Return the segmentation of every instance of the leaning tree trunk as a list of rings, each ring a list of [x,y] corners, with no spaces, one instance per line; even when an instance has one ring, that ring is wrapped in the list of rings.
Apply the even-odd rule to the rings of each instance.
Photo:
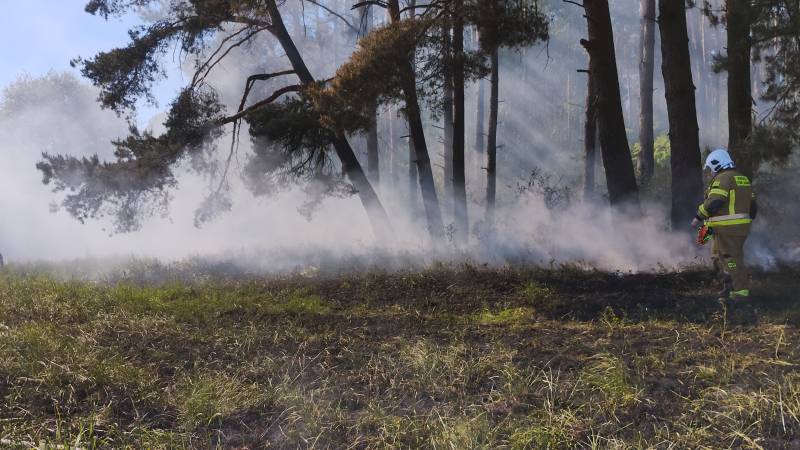
[[[671,222],[673,229],[685,228],[686,222],[692,217],[696,206],[702,197],[702,175],[695,93],[695,87],[693,83],[684,1],[669,1],[661,0],[659,4],[659,26],[661,39],[662,67],[669,122],[669,134],[671,150],[672,192]]]
[[[415,154],[419,180],[429,232],[434,242],[438,242],[444,233],[440,208],[435,188],[430,159],[425,137],[417,91],[415,71],[412,63],[413,51],[408,59],[397,68],[406,106],[405,110]],[[401,20],[399,4],[399,0],[389,0],[389,11],[392,22],[397,22]]]
[[[370,220],[376,239],[384,242],[392,239],[393,233],[390,221],[380,200],[365,174],[351,146],[343,134],[337,132],[333,141],[334,148],[341,162],[343,169],[354,186]],[[270,30],[280,43],[301,83],[308,85],[316,83],[287,30],[284,24],[275,0],[268,0],[266,4],[272,24]]]
[[[588,52],[592,67],[591,77],[593,78],[598,107],[598,121],[602,158],[605,170],[610,204],[615,207],[632,206],[635,210],[639,209],[638,190],[628,141],[626,133],[620,96],[620,91],[613,36],[608,0],[584,0],[584,7],[586,12],[588,28],[588,40],[580,40]]]
[[[466,191],[465,156],[465,86],[464,63],[464,10],[463,0],[455,0],[453,16],[454,21],[453,30],[453,85],[454,91],[453,104],[454,108],[453,141],[453,186],[454,214],[457,242],[463,244],[467,241],[469,228],[467,212]]]
[[[593,78],[591,75],[592,71],[592,62],[590,59],[587,74],[586,120],[585,122],[584,137],[585,163],[584,170],[584,199],[590,199],[594,198],[595,180],[596,156],[597,130],[597,99],[595,93]]]
[[[646,184],[652,176],[654,171],[654,143],[653,120],[653,92],[655,25],[655,0],[641,0],[640,4],[641,26],[640,59],[639,75],[640,81],[640,114],[639,121],[640,133],[639,137],[640,149],[637,160],[641,184]]]
[[[444,202],[453,197],[453,159],[452,155],[453,145],[453,127],[454,123],[453,112],[453,99],[452,68],[450,64],[452,53],[451,29],[448,27],[443,30],[444,36],[444,47],[446,64],[444,69],[443,98],[443,147],[444,169],[444,179],[445,191]]]
[[[492,48],[491,57],[490,109],[488,135],[487,140],[487,178],[486,201],[486,221],[488,226],[492,227],[494,223],[494,216],[496,201],[496,164],[497,142],[498,115],[499,103],[499,61],[498,48]]]
[[[751,24],[749,2],[744,0],[727,0],[726,5],[728,59],[727,63],[728,81],[728,111],[729,133],[729,147],[735,158],[738,168],[748,175],[752,175],[755,168],[754,158],[746,151],[746,142],[750,135],[752,128],[752,103],[750,60],[751,49],[750,30]]]

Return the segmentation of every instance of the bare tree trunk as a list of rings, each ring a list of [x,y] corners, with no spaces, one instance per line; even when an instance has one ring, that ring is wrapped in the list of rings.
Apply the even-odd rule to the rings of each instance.
[[[753,157],[746,151],[746,142],[752,131],[752,107],[750,59],[751,51],[750,29],[751,23],[749,2],[744,0],[727,0],[726,5],[728,62],[727,60],[728,83],[728,111],[729,133],[729,148],[733,153],[738,167],[743,173],[752,176],[756,163]]]
[[[592,75],[598,102],[598,121],[602,158],[605,170],[610,204],[615,207],[629,206],[638,211],[640,207],[635,175],[626,133],[620,96],[620,91],[613,36],[608,0],[585,0],[584,5],[586,12],[588,28],[588,40],[580,40],[592,60]]]
[[[416,152],[414,145],[414,140],[411,135],[411,124],[407,118],[406,122],[408,130],[408,174],[407,181],[408,187],[409,213],[415,220],[418,216],[418,188],[421,184],[419,180]],[[410,0],[409,5],[411,8],[408,14],[409,18],[413,18],[415,13],[413,7],[416,3],[416,0]],[[391,23],[392,19],[393,21],[391,8],[387,8],[387,12]],[[412,73],[415,69],[415,64],[412,60]]]
[[[482,154],[484,151],[484,127],[485,103],[484,80],[482,78],[477,81],[478,86],[477,93],[476,118],[475,149],[478,154]],[[475,35],[476,46],[479,45],[479,33],[476,26]]]
[[[414,138],[411,131],[412,127],[408,117],[406,117],[406,122],[408,133],[408,139],[407,143],[408,157],[407,188],[409,197],[409,214],[416,219],[418,215],[418,191],[421,184],[419,180],[417,154],[414,144]]]
[[[366,211],[372,226],[376,239],[384,242],[392,239],[393,232],[388,216],[378,196],[366,176],[352,148],[347,140],[341,133],[337,133],[333,141],[334,148],[348,177],[353,184]],[[301,83],[310,84],[315,82],[302,57],[285,27],[275,0],[267,0],[266,4],[272,23],[270,30],[280,43]]]
[[[380,182],[380,159],[378,145],[377,114],[377,106],[373,105],[370,109],[369,114],[369,119],[370,123],[367,132],[366,140],[367,148],[367,159],[368,173],[371,180],[377,186]],[[372,28],[372,5],[367,5],[361,8],[361,25],[360,29],[364,35],[368,34]]]
[[[464,63],[464,10],[463,0],[454,0],[453,48],[454,62],[453,66],[454,110],[453,139],[453,185],[454,213],[457,241],[462,244],[467,242],[469,230],[467,211],[466,191],[465,156],[465,86]]]
[[[413,54],[398,69],[400,76],[401,86],[404,95],[406,107],[406,113],[417,166],[419,180],[429,232],[434,242],[438,242],[444,234],[441,213],[435,187],[430,159],[424,132],[417,92],[416,79],[412,58]],[[396,23],[401,20],[398,0],[389,0],[389,9],[391,20]]]
[[[492,227],[494,223],[494,215],[496,204],[496,168],[497,136],[499,104],[499,53],[497,48],[493,48],[491,56],[490,109],[488,134],[487,139],[487,178],[486,201],[486,221],[488,226]]]
[[[669,134],[671,149],[672,191],[671,223],[674,230],[685,228],[687,222],[693,216],[695,208],[702,198],[702,175],[695,93],[695,88],[693,84],[685,8],[684,1],[663,1],[659,1],[659,26],[661,38],[662,66],[670,129]]]
[[[388,150],[388,158],[389,158],[387,167],[389,182],[388,189],[394,189],[397,182],[397,162],[396,149],[395,122],[396,113],[395,112],[394,107],[390,106],[386,112],[387,120]],[[386,183],[384,183],[384,187],[386,187]]]
[[[584,134],[585,163],[584,172],[584,199],[590,199],[594,197],[595,182],[597,130],[597,101],[592,75],[592,64],[590,59],[587,80],[586,115]]]
[[[453,198],[453,124],[453,88],[452,67],[447,63],[444,72],[443,113],[443,145],[445,197],[443,201]],[[447,62],[452,56],[452,50],[451,31],[449,28],[444,31],[444,44]]]
[[[655,28],[655,0],[641,0],[640,5],[641,24],[640,61],[639,71],[640,85],[640,112],[639,123],[640,133],[639,137],[640,149],[637,160],[641,184],[647,184],[654,172],[654,142],[653,119],[653,89]]]
[[[377,112],[377,107],[370,114],[370,125],[367,134],[366,144],[367,142],[368,169],[370,178],[376,186],[380,184],[380,160],[378,148]]]

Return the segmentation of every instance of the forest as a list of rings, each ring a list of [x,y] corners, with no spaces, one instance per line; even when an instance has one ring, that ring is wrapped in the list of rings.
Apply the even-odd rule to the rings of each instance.
[[[0,448],[786,448],[800,447],[800,282],[800,210],[795,201],[800,182],[800,2],[787,0],[85,0],[73,4],[100,26],[122,30],[122,40],[84,54],[63,55],[70,67],[34,75],[21,72],[0,94],[1,209],[0,254]]]
[[[325,196],[354,196],[361,202],[376,240],[389,242],[396,216],[417,218],[430,246],[440,245],[446,232],[456,246],[464,246],[477,228],[491,241],[497,205],[497,173],[514,174],[500,180],[524,179],[547,193],[551,203],[583,196],[633,215],[666,213],[672,229],[681,229],[703,197],[701,154],[713,148],[729,148],[740,169],[749,176],[786,165],[796,143],[795,21],[792,3],[767,2],[742,12],[706,3],[687,10],[680,5],[641,5],[642,18],[637,67],[619,68],[609,5],[582,4],[584,24],[555,20],[576,4],[540,5],[536,2],[400,4],[314,4],[315,24],[307,21],[306,3],[212,2],[156,4],[150,24],[132,32],[130,45],[72,61],[100,91],[99,102],[118,113],[132,115],[140,98],[153,101],[151,90],[163,71],[167,51],[185,53],[184,71],[191,80],[171,103],[160,133],[132,128],[130,135],[115,141],[113,160],[47,152],[37,167],[57,192],[65,192],[60,205],[80,220],[110,215],[117,231],[135,230],[145,217],[168,208],[170,192],[177,184],[176,169],[188,160],[194,170],[203,171],[216,183],[196,211],[196,222],[208,221],[231,207],[229,161],[239,153],[243,130],[252,150],[240,171],[250,190],[258,196],[277,191],[288,183],[308,183],[310,209]],[[542,106],[539,101],[553,82],[537,80],[520,60],[538,48],[559,80],[567,80],[562,93]],[[86,11],[106,17],[149,6],[151,2],[90,2]],[[233,67],[241,74],[237,91],[213,79],[215,69]],[[385,190],[407,198],[403,213],[390,212],[381,196]],[[659,27],[661,81],[655,89],[655,22]],[[658,163],[662,177],[654,180],[656,131],[666,136]],[[663,92],[665,109],[655,119],[654,96]],[[638,131],[626,128],[625,109],[631,123],[638,108]],[[531,135],[538,136],[544,148],[527,148]],[[351,54],[340,48],[355,40],[359,43]],[[561,179],[544,181],[542,174],[556,172]],[[511,85],[500,99],[501,78]],[[501,202],[509,205],[508,192],[501,189]],[[644,203],[655,203],[662,208],[641,208]],[[718,73],[728,74],[724,87]],[[701,148],[700,116],[704,118]],[[329,77],[320,82],[313,72]]]

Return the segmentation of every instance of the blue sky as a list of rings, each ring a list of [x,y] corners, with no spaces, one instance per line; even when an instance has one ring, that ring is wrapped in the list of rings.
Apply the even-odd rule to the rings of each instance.
[[[107,21],[100,17],[84,13],[85,0],[0,0],[0,10],[3,14],[0,24],[0,87],[4,87],[24,73],[39,77],[51,70],[79,72],[69,66],[70,60],[78,56],[90,57],[100,51],[124,45],[128,41],[127,30],[141,22],[137,16],[131,15],[121,18],[111,18]],[[172,73],[169,80],[161,84],[155,91],[161,107],[174,96],[181,83],[177,64],[169,65]],[[140,122],[147,122],[147,117],[157,112],[150,108],[142,108]]]

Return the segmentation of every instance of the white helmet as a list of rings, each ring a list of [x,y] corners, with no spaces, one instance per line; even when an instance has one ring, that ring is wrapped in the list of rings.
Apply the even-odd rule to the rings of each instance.
[[[710,168],[715,174],[725,169],[731,169],[735,167],[735,165],[728,151],[724,149],[715,149],[706,157],[705,167]]]

